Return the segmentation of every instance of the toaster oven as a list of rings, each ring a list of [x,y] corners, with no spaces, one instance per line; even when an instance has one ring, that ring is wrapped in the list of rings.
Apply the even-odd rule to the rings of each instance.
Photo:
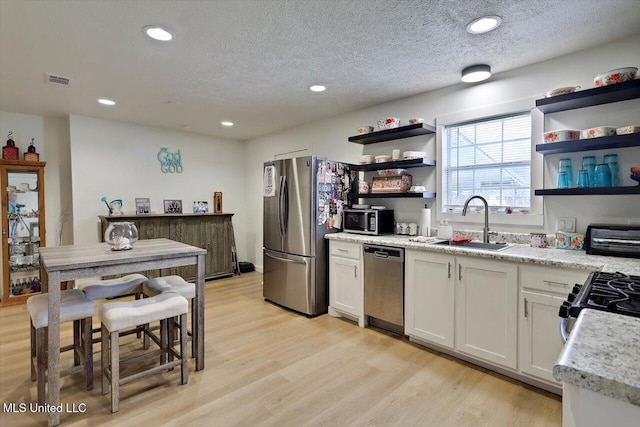
[[[585,237],[585,250],[587,254],[613,256],[635,258],[640,258],[640,225],[620,225],[592,224],[587,227],[587,231]]]

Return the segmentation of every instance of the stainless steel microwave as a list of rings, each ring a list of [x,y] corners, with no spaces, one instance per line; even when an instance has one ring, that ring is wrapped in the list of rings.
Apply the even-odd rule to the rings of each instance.
[[[376,209],[344,209],[344,232],[374,235],[390,234],[394,232],[394,211],[390,209],[374,210]]]

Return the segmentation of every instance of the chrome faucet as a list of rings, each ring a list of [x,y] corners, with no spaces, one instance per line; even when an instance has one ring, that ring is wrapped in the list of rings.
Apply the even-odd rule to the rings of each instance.
[[[470,196],[465,202],[462,212],[462,216],[466,216],[467,211],[469,203],[472,199],[477,199],[481,200],[484,204],[485,210],[484,209],[485,218],[483,232],[483,243],[489,243],[489,225],[488,221],[489,207],[486,199],[481,196],[477,195]]]

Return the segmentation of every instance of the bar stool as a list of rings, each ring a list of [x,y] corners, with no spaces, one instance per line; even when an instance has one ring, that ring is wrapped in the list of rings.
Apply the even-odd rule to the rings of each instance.
[[[107,380],[111,387],[111,411],[116,413],[119,409],[119,394],[120,386],[133,381],[163,371],[170,370],[179,365],[181,369],[181,384],[187,384],[188,380],[186,349],[186,316],[188,309],[188,304],[185,298],[175,293],[167,292],[154,297],[130,301],[105,303],[100,309],[102,355],[101,360],[102,371],[101,382],[103,395],[107,394],[108,390]],[[148,323],[160,321],[161,337],[159,350],[154,351],[126,359],[120,359],[119,336],[119,331],[139,325]],[[120,365],[160,355],[168,356],[168,361],[161,360],[160,364],[140,372],[123,377],[120,376]],[[180,317],[180,332],[179,336],[180,352],[176,352],[174,348],[174,341],[167,338],[173,334],[176,323],[175,317]],[[173,360],[174,356],[180,360]]]
[[[88,299],[93,300],[111,298],[127,295],[134,294],[138,295],[141,291],[141,284],[148,280],[143,274],[131,274],[117,278],[101,280],[102,279],[91,279],[77,284],[77,288],[83,291]]]
[[[136,299],[139,299],[141,294],[141,285],[148,279],[144,275],[135,273],[112,279],[90,279],[76,283],[77,288],[83,291],[87,299],[94,301],[100,299],[114,298],[134,294]],[[100,328],[94,328],[92,334],[100,334]],[[139,338],[141,334],[137,331],[127,331],[128,334],[135,332]],[[99,335],[92,341],[96,343],[100,341]]]
[[[169,276],[164,276],[147,280],[142,286],[142,294],[146,296],[155,296],[165,292],[173,292],[177,293],[190,301],[191,305],[190,309],[191,313],[191,326],[195,325],[195,312],[194,308],[195,300],[195,284],[186,282],[181,276],[173,275]],[[191,343],[191,349],[192,357],[195,357],[195,342],[192,338],[192,333],[187,329],[187,338]],[[148,348],[149,343],[147,335],[145,338],[145,348]]]
[[[78,289],[60,291],[60,323],[74,321],[74,341],[73,345],[61,348],[61,352],[74,349],[74,366],[60,373],[61,377],[85,370],[87,390],[91,390],[93,386],[93,355],[91,342],[92,320],[95,306],[93,301],[86,299],[84,293]],[[45,401],[45,391],[47,360],[48,307],[48,293],[31,296],[27,301],[27,307],[30,317],[31,332],[30,336],[31,346],[31,381],[37,381],[37,395],[38,403],[42,405]]]

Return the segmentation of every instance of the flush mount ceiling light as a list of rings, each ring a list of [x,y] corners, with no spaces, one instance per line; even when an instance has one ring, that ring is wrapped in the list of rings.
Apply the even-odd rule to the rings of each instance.
[[[109,106],[112,106],[116,104],[116,102],[112,100],[104,98],[98,99],[98,101],[101,104]]]
[[[143,29],[146,35],[156,40],[163,41],[168,41],[172,40],[173,36],[169,31],[159,26],[151,25],[149,26],[145,26]]]
[[[322,85],[312,85],[314,86],[310,86],[309,89],[310,90],[314,92],[322,92],[326,90],[326,87]]]
[[[461,81],[469,83],[482,81],[488,79],[491,75],[491,69],[489,65],[481,64],[479,65],[474,65],[466,68],[462,70],[461,77]]]
[[[497,28],[501,23],[501,18],[498,16],[484,16],[474,20],[467,25],[466,29],[468,33],[475,34],[480,34],[488,32],[493,30]]]
[[[230,127],[234,125],[234,123],[230,121],[223,121],[222,120],[221,125],[228,127]]]

